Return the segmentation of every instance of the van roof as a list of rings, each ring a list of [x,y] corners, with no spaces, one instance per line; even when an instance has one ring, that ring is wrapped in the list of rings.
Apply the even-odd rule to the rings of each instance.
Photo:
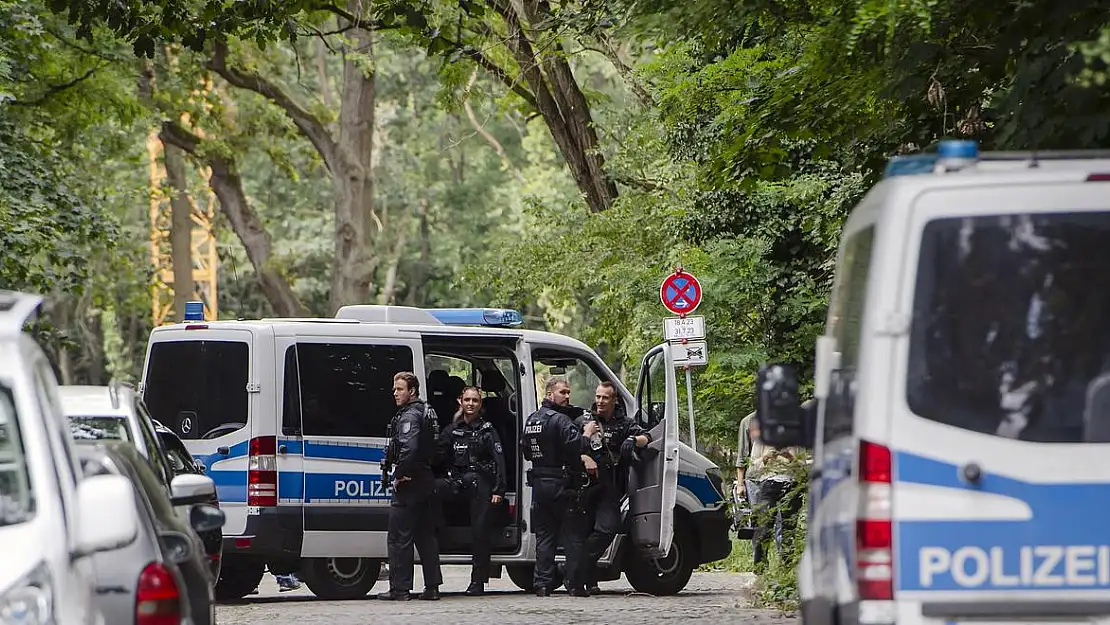
[[[426,335],[499,337],[519,337],[533,343],[543,343],[593,351],[588,345],[572,337],[552,332],[502,327],[456,326],[426,324],[362,322],[346,319],[331,319],[327,318],[305,319],[268,318],[259,320],[236,320],[182,323],[160,326],[152,330],[151,341],[168,340],[202,340],[209,331],[248,331],[255,334],[266,333],[275,336],[321,336],[352,337],[375,336],[400,338],[417,334]]]

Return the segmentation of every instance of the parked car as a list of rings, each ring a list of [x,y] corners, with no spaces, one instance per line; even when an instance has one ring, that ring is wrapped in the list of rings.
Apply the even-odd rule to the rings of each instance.
[[[134,489],[141,519],[138,539],[126,548],[99,554],[95,558],[100,606],[108,622],[114,625],[154,625],[183,623],[201,625],[213,625],[215,621],[213,582],[198,531],[220,530],[225,516],[219,509],[203,504],[216,487],[209,477],[186,475],[175,477],[171,486],[173,496],[169,497],[149,464],[132,445],[117,441],[79,443],[78,452],[85,475],[119,475],[128,478]],[[190,506],[191,514],[188,523],[182,519],[174,508]]]
[[[151,418],[141,397],[128,385],[114,381],[106,386],[86,386],[72,385],[60,387],[61,400],[65,411],[70,420],[72,435],[79,440],[118,440],[132,443],[149,462],[168,493],[173,478],[184,473],[193,474],[200,472],[195,461],[177,436],[170,430]],[[213,531],[201,532],[208,564],[214,580],[218,580],[221,568],[223,546],[222,531],[218,528]],[[204,503],[219,507],[218,495],[214,492]],[[187,506],[177,511],[183,519],[188,520],[190,511]]]
[[[83,476],[60,404],[56,379],[40,347],[22,330],[26,320],[34,314],[42,300],[36,296],[0,290],[0,547],[0,622],[100,625],[106,622],[96,602],[94,555],[127,546],[137,539],[139,520],[134,489],[125,477],[115,475]]]

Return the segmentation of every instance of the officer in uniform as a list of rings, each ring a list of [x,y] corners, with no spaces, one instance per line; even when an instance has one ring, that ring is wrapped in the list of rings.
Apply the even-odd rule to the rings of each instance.
[[[636,450],[649,444],[653,438],[637,422],[628,417],[612,383],[603,380],[595,390],[595,402],[590,410],[578,418],[578,423],[589,438],[586,452],[597,464],[597,478],[580,494],[580,504],[573,515],[571,538],[568,550],[576,552],[574,559],[579,569],[567,577],[584,583],[590,595],[600,593],[596,578],[596,564],[621,527],[620,501],[626,489],[628,469],[634,460]],[[601,430],[591,435],[585,429],[593,422]]]
[[[574,506],[573,497],[577,489],[576,478],[584,472],[597,472],[596,463],[583,453],[585,441],[582,431],[571,418],[582,411],[570,405],[570,385],[564,377],[551,377],[545,385],[545,399],[539,409],[526,420],[520,443],[523,456],[533,464],[527,473],[527,480],[532,489],[531,519],[536,540],[536,562],[534,576],[534,586],[537,597],[549,596],[554,589],[556,569],[555,559],[557,543],[561,537],[566,546],[569,516]],[[589,596],[579,579],[568,579],[567,585],[573,596]],[[572,553],[568,550],[567,573],[572,576],[577,570],[572,560]],[[592,434],[597,431],[597,425],[588,425],[585,432]]]
[[[494,506],[502,503],[506,488],[506,474],[503,448],[498,434],[492,423],[481,417],[482,395],[478,387],[466,387],[458,399],[460,409],[453,422],[444,429],[440,441],[448,456],[449,466],[442,490],[445,502],[468,502],[473,536],[473,558],[471,582],[466,591],[467,596],[479,596],[484,594],[484,586],[489,581],[491,530],[490,523]]]
[[[383,480],[392,472],[392,494],[387,537],[390,591],[377,595],[380,600],[409,600],[413,586],[414,560],[413,545],[420,551],[425,587],[419,599],[438,600],[442,578],[436,531],[440,512],[435,494],[435,486],[431,463],[435,457],[439,427],[435,411],[419,398],[419,381],[411,371],[395,374],[393,393],[398,410],[389,427],[390,441],[382,467]]]

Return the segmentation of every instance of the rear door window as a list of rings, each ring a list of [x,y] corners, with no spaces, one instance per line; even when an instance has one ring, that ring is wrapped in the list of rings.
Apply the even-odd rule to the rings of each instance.
[[[1046,214],[977,216],[936,219],[927,223],[923,231],[913,307],[906,398],[912,411],[924,418],[974,432],[1027,441],[1065,443],[1110,443],[1110,252],[1110,212],[1060,212]]]
[[[152,416],[184,439],[191,440],[226,435],[246,426],[248,416],[249,346],[247,342],[227,340],[158,341],[151,346],[143,398]]]

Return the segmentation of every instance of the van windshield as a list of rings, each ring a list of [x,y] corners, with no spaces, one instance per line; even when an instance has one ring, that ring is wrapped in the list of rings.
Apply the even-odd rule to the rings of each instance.
[[[1110,442],[1110,212],[1057,212],[1045,214],[1000,215],[937,219],[929,222],[924,229],[914,297],[907,385],[907,404],[918,416],[968,430],[1027,441],[1065,443]]]
[[[152,417],[174,431],[183,439],[196,439],[226,435],[246,426],[248,415],[249,345],[242,341],[187,340],[154,342],[150,350],[143,398]]]
[[[33,515],[35,502],[30,484],[25,452],[12,394],[9,388],[0,385],[0,527],[21,523],[30,519]]]

